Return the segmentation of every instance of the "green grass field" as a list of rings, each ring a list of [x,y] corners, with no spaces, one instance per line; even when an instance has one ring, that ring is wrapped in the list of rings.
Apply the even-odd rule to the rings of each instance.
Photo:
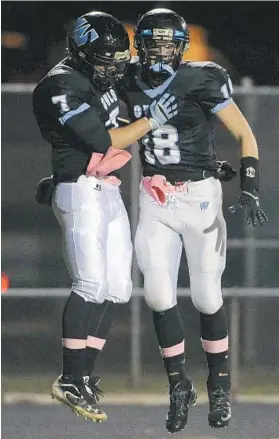
[[[166,393],[167,389],[167,384],[165,376],[161,374],[154,376],[144,376],[139,387],[133,387],[129,377],[117,375],[102,375],[101,388],[107,393],[153,393]],[[259,394],[270,394],[274,395],[279,394],[279,371],[262,371],[253,370],[241,374],[239,382],[239,393],[248,395]],[[2,376],[2,392],[25,392],[48,393],[52,384],[56,377],[55,375],[34,376]],[[205,381],[207,376],[196,375],[191,376],[199,393],[206,393]]]

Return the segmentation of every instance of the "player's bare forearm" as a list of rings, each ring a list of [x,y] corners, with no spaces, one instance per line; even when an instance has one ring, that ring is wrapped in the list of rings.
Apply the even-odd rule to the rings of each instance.
[[[252,224],[254,227],[258,224],[262,225],[269,220],[260,205],[258,193],[259,193],[259,160],[257,142],[250,126],[245,117],[235,103],[232,103],[217,113],[217,115],[227,128],[234,136],[240,142],[241,148],[240,173],[240,178],[241,194],[234,205],[230,207],[230,210],[233,214],[244,207],[246,211],[246,218],[247,224]]]
[[[251,130],[251,133],[243,134],[241,138],[240,137],[241,147],[241,157],[253,157],[257,159],[259,158],[257,143],[257,142]]]
[[[147,118],[141,118],[141,119],[126,126],[119,128],[113,128],[108,131],[111,138],[112,144],[111,146],[117,149],[125,149],[135,142],[141,138],[151,130],[151,125]]]
[[[221,120],[226,127],[232,134],[240,143],[241,153],[241,157],[254,157],[258,159],[258,151],[257,142],[254,135],[252,130],[248,122],[236,104],[233,101],[232,103],[217,113],[216,112],[217,117]]]

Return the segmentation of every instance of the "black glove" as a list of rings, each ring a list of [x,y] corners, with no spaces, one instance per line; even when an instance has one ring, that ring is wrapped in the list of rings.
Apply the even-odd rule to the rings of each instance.
[[[51,206],[52,196],[54,188],[53,180],[52,176],[41,179],[38,184],[35,195],[35,199],[38,204],[44,205]]]
[[[260,205],[259,198],[256,192],[252,193],[242,191],[241,194],[234,205],[229,207],[230,213],[234,213],[243,208],[244,206],[246,213],[246,220],[247,224],[252,224],[254,228],[258,224],[263,225],[268,222],[267,216],[263,210]]]
[[[241,194],[234,205],[229,207],[230,212],[234,213],[240,210],[244,207],[246,212],[246,220],[247,224],[252,224],[254,228],[258,224],[263,225],[268,222],[267,216],[261,207],[258,194],[259,188],[259,166],[258,159],[251,157],[245,157],[241,159],[240,178],[241,176]]]
[[[232,180],[237,174],[236,170],[226,161],[217,161],[216,164],[217,162],[218,167],[216,171],[216,178],[220,180],[221,181],[223,181],[227,182]]]

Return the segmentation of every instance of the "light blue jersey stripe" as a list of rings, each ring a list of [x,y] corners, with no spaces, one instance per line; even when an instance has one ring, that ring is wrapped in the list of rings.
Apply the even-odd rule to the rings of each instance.
[[[231,98],[223,102],[218,104],[213,108],[211,110],[212,113],[217,113],[228,105],[233,102],[233,99]]]
[[[89,108],[90,108],[90,105],[86,103],[84,103],[76,109],[74,110],[72,110],[65,114],[63,117],[59,118],[59,121],[63,126],[67,120],[76,115],[85,111]]]
[[[171,77],[166,80],[163,84],[159,86],[154,89],[143,90],[145,94],[149,96],[151,99],[156,98],[159,94],[163,94],[163,93],[173,80],[175,77],[177,73],[176,71]]]

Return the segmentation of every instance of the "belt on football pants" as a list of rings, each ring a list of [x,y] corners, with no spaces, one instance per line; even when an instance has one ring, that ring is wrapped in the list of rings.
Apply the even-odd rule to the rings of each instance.
[[[199,181],[210,178],[211,177],[218,178],[218,174],[216,169],[214,170],[199,170],[192,172],[187,172],[183,173],[183,177],[179,178],[175,176],[168,176],[166,177],[169,182],[174,185],[177,186],[184,184],[185,182],[192,181]]]

